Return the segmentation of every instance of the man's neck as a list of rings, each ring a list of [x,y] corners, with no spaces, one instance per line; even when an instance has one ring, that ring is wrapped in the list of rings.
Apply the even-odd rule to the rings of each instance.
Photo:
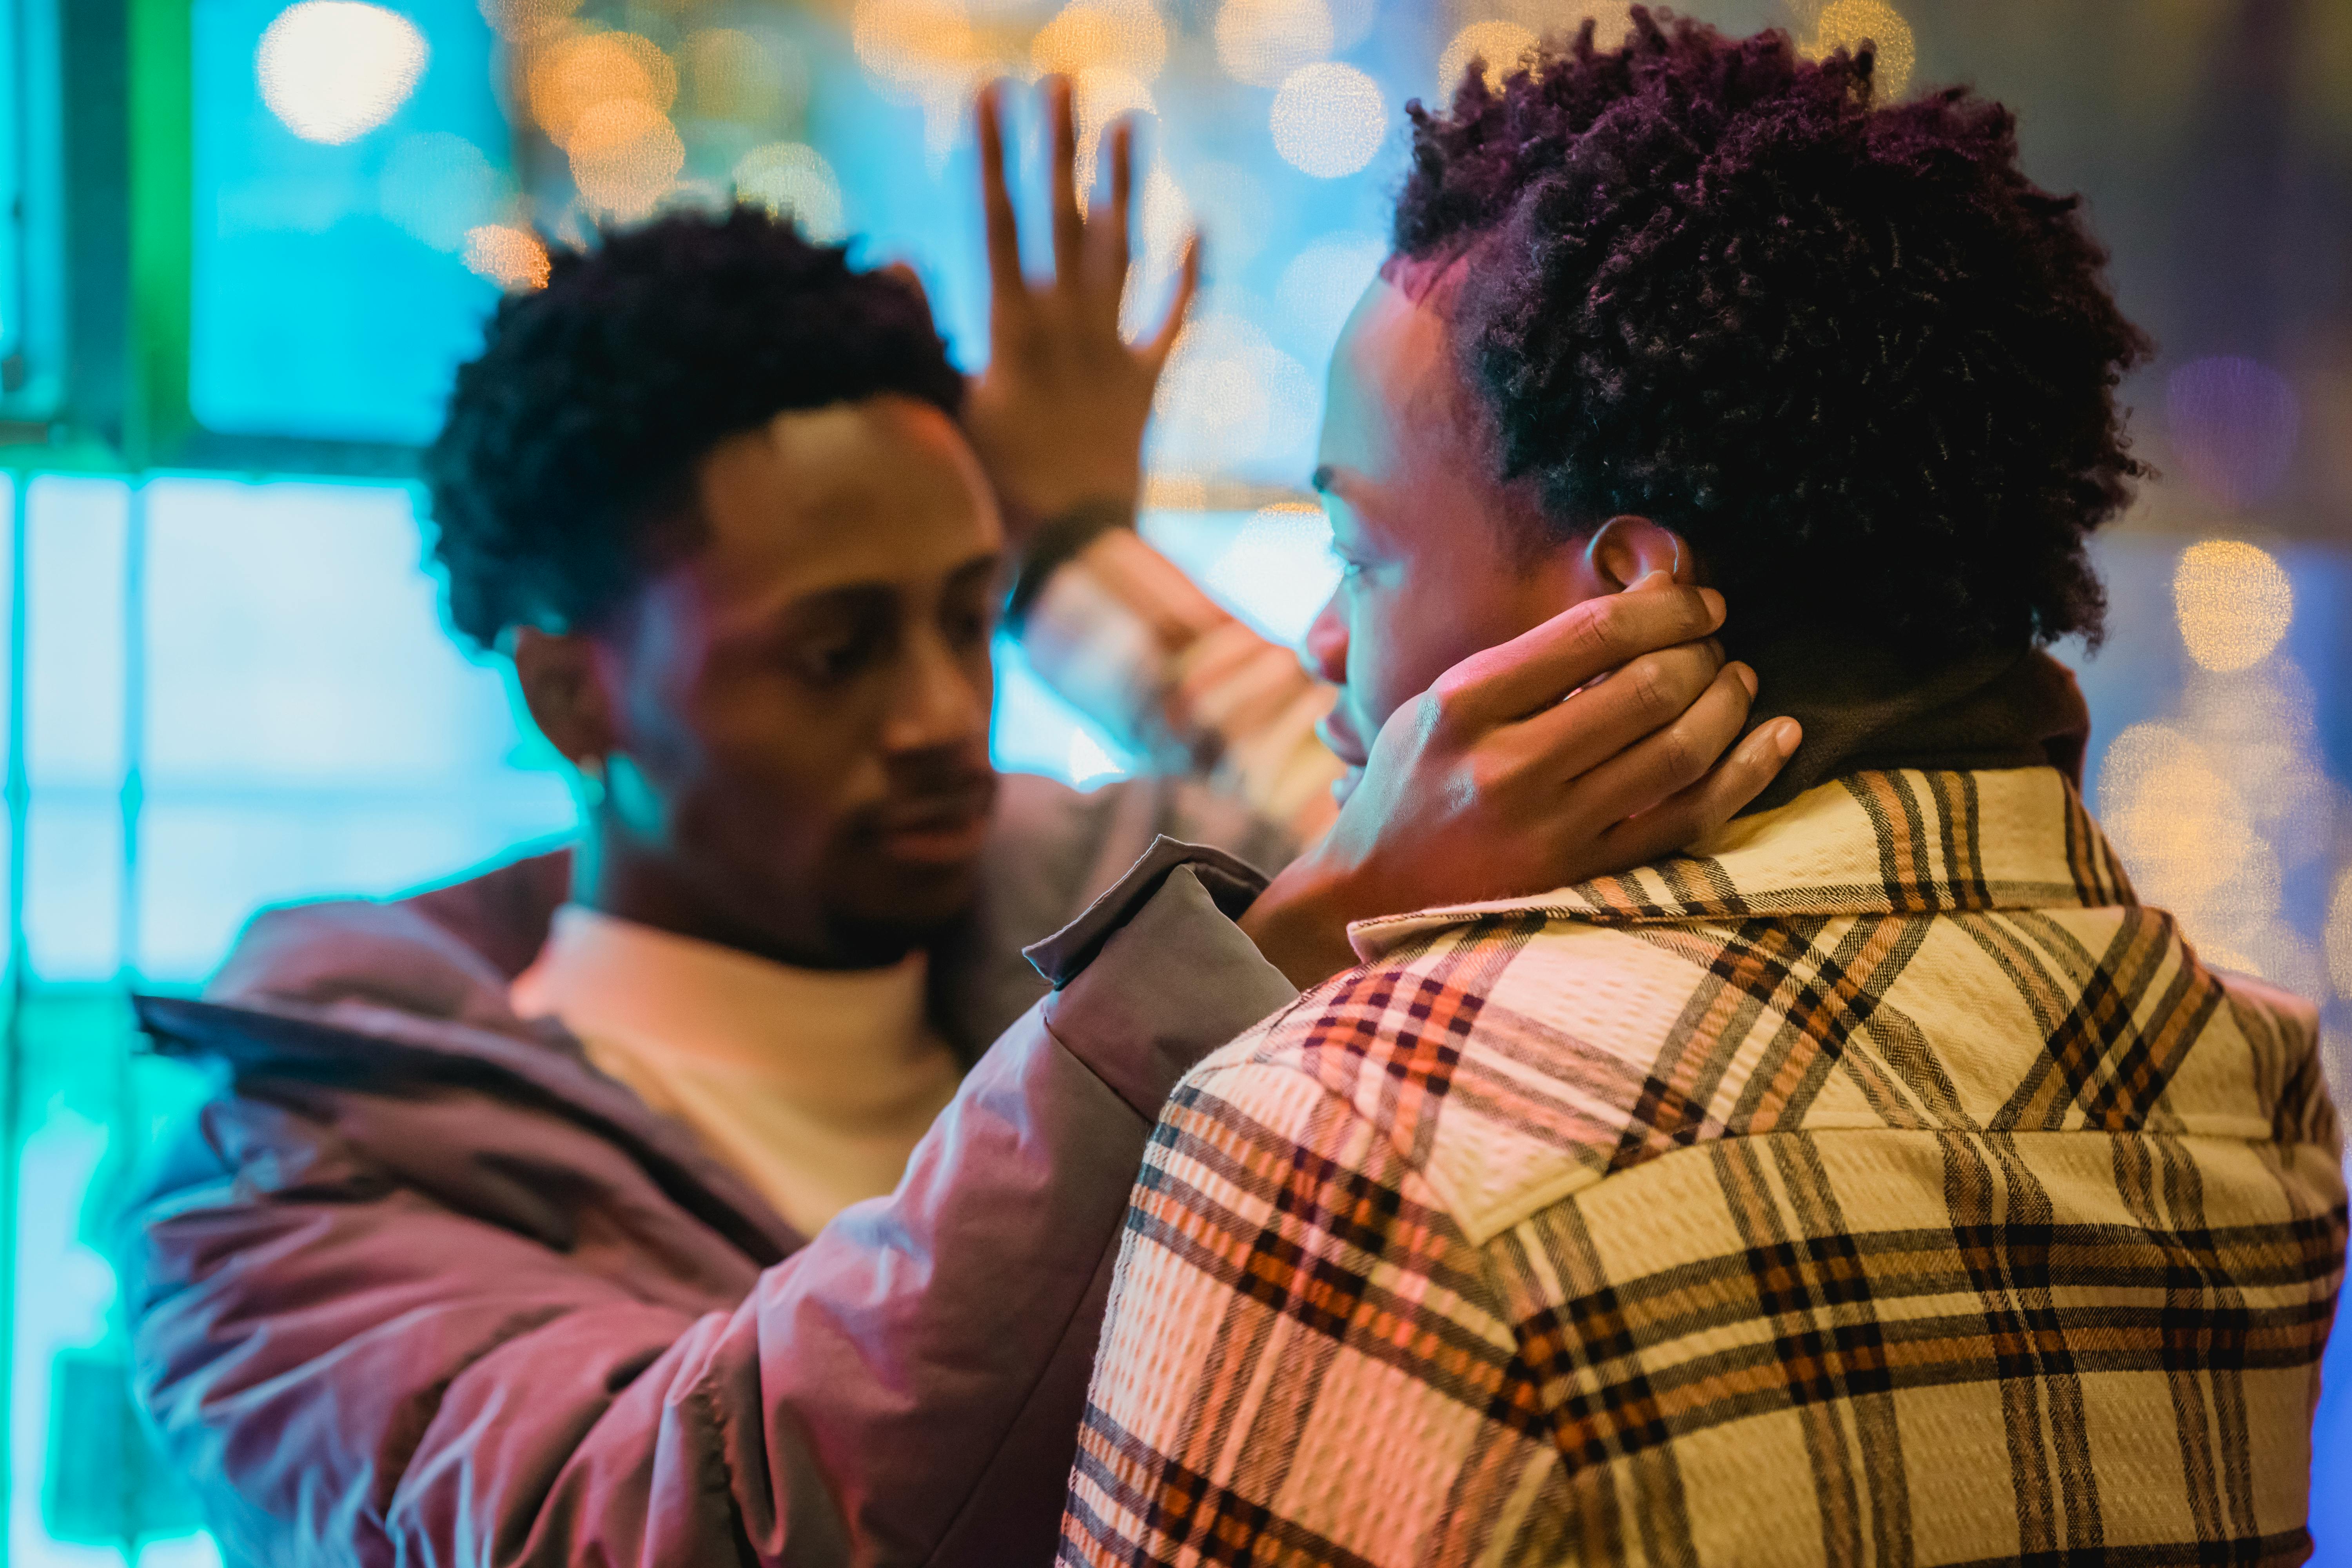
[[[1970,770],[2054,765],[2068,773],[2078,785],[2090,717],[2070,670],[2043,651],[2022,647],[1982,653],[1927,669],[1912,668],[1887,653],[1811,633],[1788,636],[1738,652],[1757,668],[1761,685],[1750,727],[1786,713],[1803,722],[1804,742],[1780,776],[1746,811],[1769,810],[1832,778],[1864,769],[1917,768]]]

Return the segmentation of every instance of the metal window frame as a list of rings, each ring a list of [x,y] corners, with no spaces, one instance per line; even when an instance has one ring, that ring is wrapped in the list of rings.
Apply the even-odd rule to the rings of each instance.
[[[62,365],[44,398],[0,399],[0,468],[118,473],[134,478],[160,468],[246,477],[294,475],[394,479],[415,476],[419,450],[406,445],[225,434],[206,428],[192,413],[189,392],[193,306],[193,0],[19,0],[20,13],[54,18],[58,123],[53,162],[61,195]]]

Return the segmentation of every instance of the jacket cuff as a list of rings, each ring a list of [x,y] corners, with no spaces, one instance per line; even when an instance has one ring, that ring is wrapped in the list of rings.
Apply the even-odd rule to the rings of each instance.
[[[1065,931],[1024,951],[1056,991],[1043,1005],[1048,1031],[1149,1122],[1154,1120],[1179,1079],[1202,1058],[1297,997],[1297,992],[1234,921],[1266,886],[1264,876],[1228,854],[1161,837],[1128,874]]]

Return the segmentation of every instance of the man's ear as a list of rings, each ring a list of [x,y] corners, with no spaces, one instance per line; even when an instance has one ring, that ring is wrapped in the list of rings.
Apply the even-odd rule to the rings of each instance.
[[[1607,592],[1617,592],[1656,572],[1664,572],[1677,583],[1687,584],[1696,581],[1696,563],[1685,542],[1673,531],[1638,515],[1623,514],[1610,519],[1591,534],[1586,545],[1587,563],[1593,578]]]
[[[619,744],[609,701],[596,667],[589,639],[579,635],[556,633],[521,626],[510,633],[510,651],[522,696],[535,723],[552,746],[575,764],[604,757]]]

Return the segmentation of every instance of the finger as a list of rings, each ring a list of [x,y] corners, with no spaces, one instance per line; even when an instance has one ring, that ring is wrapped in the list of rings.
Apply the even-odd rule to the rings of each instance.
[[[998,306],[1025,301],[1026,291],[1022,271],[1016,216],[1008,188],[1002,123],[1002,91],[992,83],[980,93],[976,108],[987,247],[992,293]]]
[[[1188,238],[1180,266],[1175,291],[1165,320],[1144,353],[1144,361],[1155,376],[1163,369],[1182,331],[1200,285],[1202,240],[1197,232]]]
[[[1071,82],[1066,76],[1050,79],[1048,102],[1052,135],[1049,182],[1055,261],[1057,281],[1067,287],[1078,279],[1082,264],[1083,229],[1075,186],[1076,138],[1074,98]]]
[[[1685,848],[1729,822],[1778,776],[1803,738],[1801,725],[1792,718],[1774,720],[1760,727],[1696,784],[1605,832],[1601,838],[1611,857],[1631,866],[1643,864]]]
[[[1612,823],[1655,807],[1702,779],[1742,733],[1752,697],[1738,668],[1727,667],[1680,717],[1594,768],[1569,786],[1570,816],[1586,823]]]
[[[1109,133],[1110,192],[1107,221],[1103,224],[1108,287],[1114,304],[1126,283],[1131,261],[1130,229],[1134,121],[1123,119]]]
[[[1568,784],[1675,721],[1713,687],[1725,664],[1719,646],[1710,639],[1641,656],[1600,684],[1589,684],[1563,701],[1550,704],[1508,730],[1507,742],[1533,774]]]
[[[1531,714],[1558,701],[1601,675],[1646,653],[1707,637],[1722,624],[1724,602],[1717,591],[1680,586],[1660,572],[1624,591],[1583,601],[1509,642],[1472,656],[1440,676],[1432,689],[1449,722],[1458,720],[1471,729],[1482,729]]]

